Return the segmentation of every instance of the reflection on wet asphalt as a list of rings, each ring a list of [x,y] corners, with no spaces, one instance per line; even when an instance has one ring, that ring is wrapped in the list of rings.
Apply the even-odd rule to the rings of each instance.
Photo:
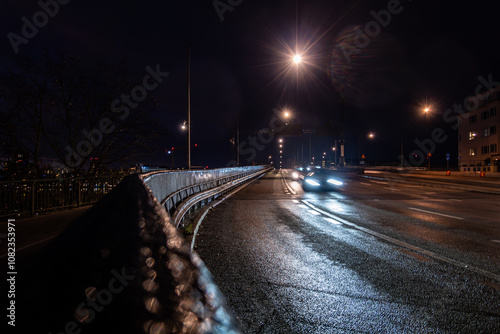
[[[257,181],[214,209],[205,220],[197,239],[197,251],[205,262],[245,331],[249,333],[372,333],[497,332],[500,328],[500,283],[463,268],[427,256],[341,223],[341,219],[352,221],[379,232],[428,249],[432,240],[403,235],[412,231],[394,228],[402,218],[409,219],[408,225],[436,224],[419,221],[418,217],[409,217],[393,211],[387,211],[367,193],[351,196],[349,191],[330,193],[304,193],[295,183],[290,183],[297,195],[287,194],[279,173],[273,173]],[[453,254],[446,245],[439,245],[432,249]],[[484,271],[493,268],[490,262],[482,258]],[[355,188],[356,179],[349,184]],[[328,217],[323,213],[331,213],[333,217]],[[469,258],[457,258],[464,261]]]

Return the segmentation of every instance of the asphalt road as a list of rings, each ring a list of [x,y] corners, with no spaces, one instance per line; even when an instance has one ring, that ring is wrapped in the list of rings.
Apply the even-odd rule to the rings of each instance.
[[[204,261],[244,330],[250,333],[500,333],[500,197],[495,195],[436,188],[383,180],[366,175],[353,176],[347,180],[345,189],[335,192],[303,192],[299,184],[286,178],[288,174],[275,171],[256,181],[213,209],[204,220],[196,241],[196,250]]]

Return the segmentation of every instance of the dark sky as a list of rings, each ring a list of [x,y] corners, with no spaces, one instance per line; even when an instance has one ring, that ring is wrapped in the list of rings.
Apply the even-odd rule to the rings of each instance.
[[[313,128],[330,120],[340,125],[340,100],[343,95],[347,101],[344,125],[347,158],[358,159],[361,137],[363,150],[370,160],[397,160],[403,135],[406,154],[417,147],[414,140],[424,140],[435,127],[444,129],[449,139],[435,147],[435,162],[444,164],[445,153],[450,152],[456,161],[456,134],[443,119],[443,113],[455,104],[462,104],[467,95],[473,95],[480,76],[500,82],[500,64],[498,54],[500,3],[490,1],[462,2],[417,0],[393,1],[338,1],[306,0],[289,1],[238,0],[218,2],[233,7],[224,12],[222,22],[212,1],[165,1],[154,0],[132,1],[87,1],[71,0],[60,8],[28,43],[19,45],[19,53],[34,57],[46,50],[64,50],[90,64],[105,61],[111,63],[126,59],[130,72],[139,77],[144,75],[146,66],[159,66],[170,75],[154,93],[160,100],[157,117],[167,130],[154,155],[142,158],[144,163],[168,165],[171,159],[164,152],[165,148],[185,145],[185,137],[179,126],[186,118],[186,48],[191,43],[192,142],[199,145],[193,153],[193,165],[225,166],[232,159],[229,139],[235,134],[236,114],[240,115],[241,142],[248,141],[248,130],[266,129],[273,116],[273,108],[293,110],[294,123],[302,123],[304,128]],[[23,16],[33,21],[33,15],[41,9],[37,1],[5,0],[0,5],[2,36],[1,71],[10,66],[14,50],[7,36],[9,32],[21,34]],[[313,138],[314,153],[331,150],[334,137]],[[345,52],[353,51],[355,31],[365,32],[369,27],[370,41],[357,38],[358,46],[348,62]],[[288,56],[297,46],[304,59],[298,70],[291,65]],[[256,159],[267,161],[267,156],[275,153],[276,142],[264,145]],[[287,155],[293,155],[301,145],[299,138],[288,138]],[[427,103],[432,112],[426,121],[420,110]],[[371,11],[378,13],[384,22],[376,24]],[[178,166],[185,158],[182,151],[175,156]],[[372,131],[377,135],[369,142],[365,136]],[[244,165],[251,154],[247,153],[240,159]],[[384,16],[388,9],[393,11],[390,17]]]

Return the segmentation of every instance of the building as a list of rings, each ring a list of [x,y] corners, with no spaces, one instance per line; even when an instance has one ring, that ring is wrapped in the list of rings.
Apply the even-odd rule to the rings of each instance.
[[[500,86],[492,90],[477,95],[469,99],[469,111],[461,116],[461,120],[458,133],[458,147],[460,163],[460,170],[467,172],[499,172],[500,152],[500,137],[499,133],[500,129]]]

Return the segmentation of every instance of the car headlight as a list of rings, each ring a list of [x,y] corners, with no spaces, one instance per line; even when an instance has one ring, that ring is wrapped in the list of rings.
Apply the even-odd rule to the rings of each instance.
[[[292,174],[292,178],[297,179],[299,176],[300,175],[296,172],[293,172]]]
[[[307,179],[304,181],[310,185],[315,186],[320,186],[320,183],[313,179]]]
[[[328,179],[327,182],[334,185],[339,186],[343,185],[343,182],[333,179]]]

